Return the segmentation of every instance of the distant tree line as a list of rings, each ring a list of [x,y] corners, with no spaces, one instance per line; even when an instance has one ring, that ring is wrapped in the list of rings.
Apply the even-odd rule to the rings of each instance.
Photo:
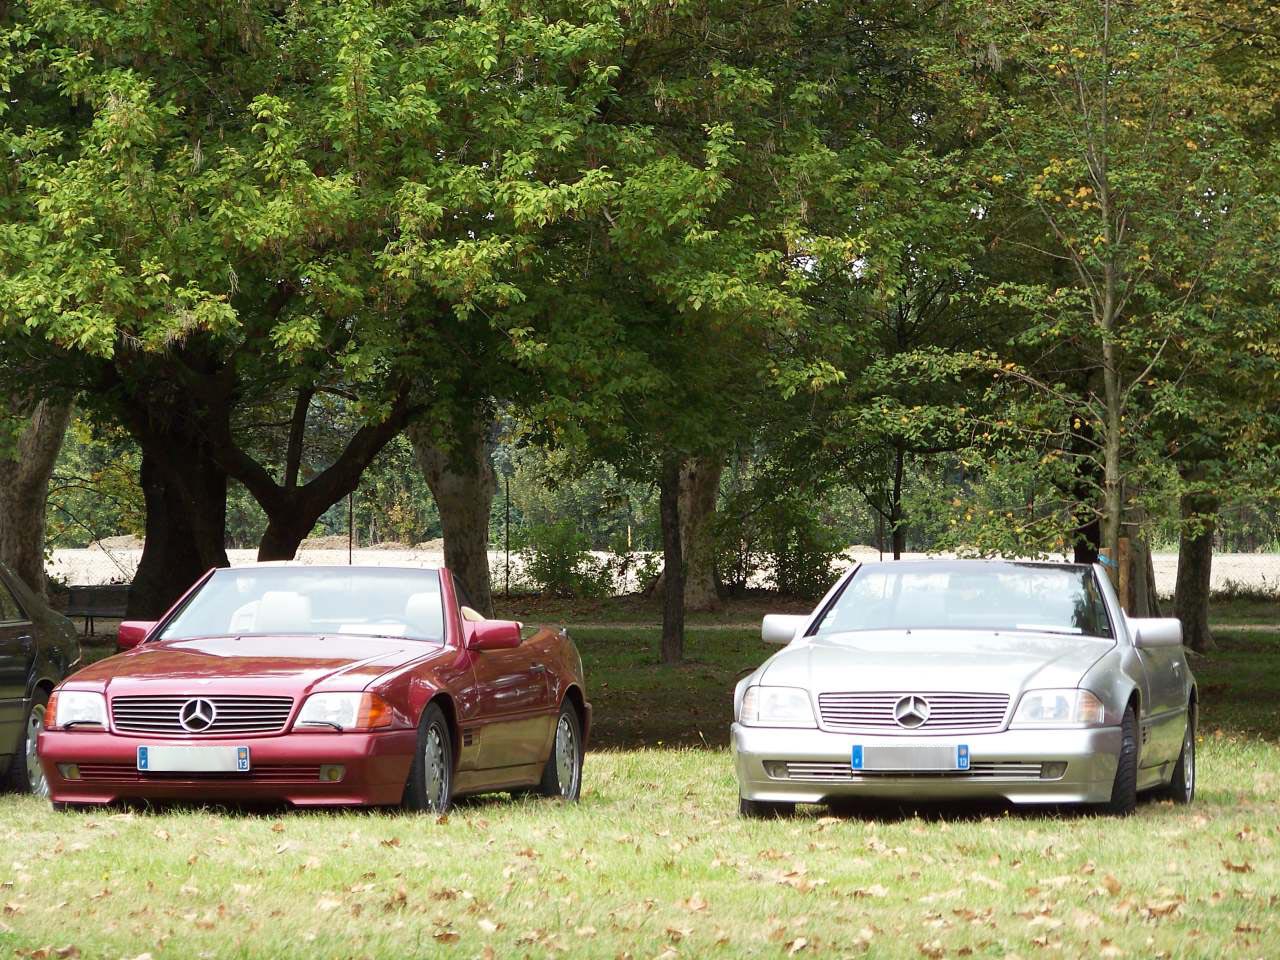
[[[1180,556],[1176,607],[1192,646],[1210,646],[1206,605],[1213,544],[1234,535],[1268,543],[1275,506],[1280,378],[1277,34],[1250,0],[774,4],[742,0],[445,4],[436,0],[190,3],[96,11],[67,0],[0,5],[0,384],[0,556],[41,588],[44,543],[77,541],[109,516],[146,535],[130,612],[153,616],[233,545],[255,539],[260,559],[291,558],[305,537],[341,528],[348,496],[358,490],[356,524],[372,539],[438,535],[477,607],[492,607],[488,557],[495,500],[510,475],[522,528],[575,516],[593,544],[619,542],[622,510],[632,537],[662,550],[663,662],[682,659],[684,610],[713,604],[758,555],[801,572],[859,528],[898,554],[910,547],[1103,558],[1139,614],[1156,603],[1149,567],[1152,540],[1177,537]]]

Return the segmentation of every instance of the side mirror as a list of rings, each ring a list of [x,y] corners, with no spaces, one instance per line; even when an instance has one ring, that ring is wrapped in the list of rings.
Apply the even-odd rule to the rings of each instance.
[[[1177,647],[1183,645],[1183,634],[1181,622],[1175,618],[1133,618],[1127,621],[1136,646],[1140,648]]]
[[[469,635],[467,643],[468,649],[479,651],[517,648],[521,643],[521,623],[515,621],[495,620],[484,620],[476,622],[469,622]]]
[[[796,615],[769,614],[763,618],[762,629],[762,638],[765,643],[781,645],[785,645],[790,643],[808,620],[808,616]]]
[[[134,648],[143,642],[157,623],[153,621],[122,621],[118,628],[116,644],[117,650],[122,651]]]

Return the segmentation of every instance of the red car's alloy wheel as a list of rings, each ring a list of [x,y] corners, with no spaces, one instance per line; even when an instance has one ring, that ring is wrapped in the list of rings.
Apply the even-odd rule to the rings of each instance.
[[[443,712],[438,705],[431,703],[424,711],[419,729],[418,743],[405,792],[405,803],[409,808],[439,814],[448,812],[452,801],[453,750],[450,730]]]

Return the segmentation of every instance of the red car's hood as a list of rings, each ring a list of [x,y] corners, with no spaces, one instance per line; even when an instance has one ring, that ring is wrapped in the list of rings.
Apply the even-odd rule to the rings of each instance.
[[[151,642],[89,666],[74,676],[75,681],[101,682],[112,695],[213,692],[292,693],[309,690],[321,683],[326,689],[359,690],[381,675],[419,659],[441,655],[449,649],[439,644],[420,641],[350,636],[247,636]]]

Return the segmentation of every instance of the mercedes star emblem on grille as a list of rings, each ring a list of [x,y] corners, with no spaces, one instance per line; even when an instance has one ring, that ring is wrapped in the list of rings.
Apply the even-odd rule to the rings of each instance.
[[[907,695],[898,700],[893,709],[894,720],[901,726],[907,728],[916,728],[921,726],[929,719],[931,712],[930,704],[923,698],[913,695]]]
[[[202,698],[195,698],[185,702],[179,710],[179,722],[184,729],[190,732],[202,732],[207,730],[214,724],[217,714],[215,706],[210,700]]]

